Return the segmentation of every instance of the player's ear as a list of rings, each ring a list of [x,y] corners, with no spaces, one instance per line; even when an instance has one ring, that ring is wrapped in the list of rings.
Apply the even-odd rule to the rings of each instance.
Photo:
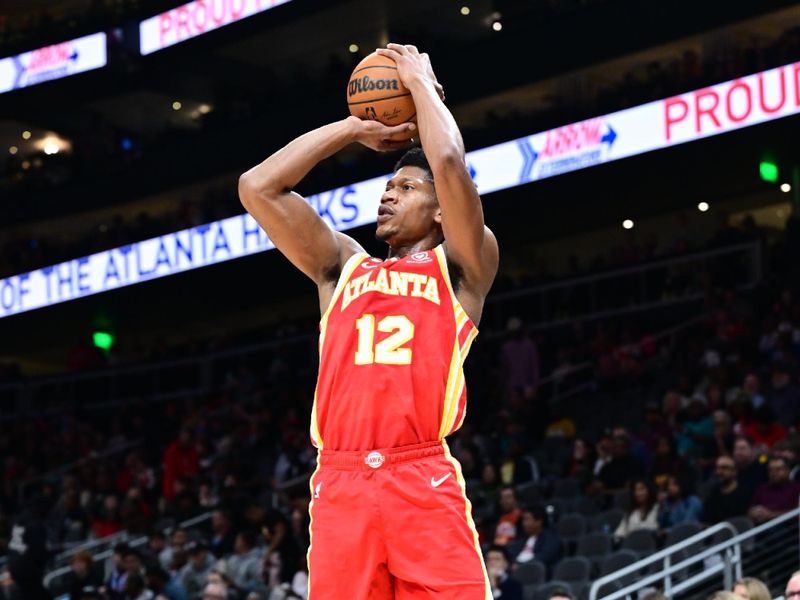
[[[438,224],[439,225],[441,225],[442,221],[442,216],[441,209],[437,202],[436,206],[434,210],[434,222]]]

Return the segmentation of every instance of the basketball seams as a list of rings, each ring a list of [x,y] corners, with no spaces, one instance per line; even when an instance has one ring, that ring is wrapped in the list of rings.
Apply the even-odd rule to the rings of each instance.
[[[374,68],[397,70],[397,66],[383,65],[369,65],[360,68],[354,71],[351,76],[351,81],[353,75],[367,69],[376,69]]]
[[[386,100],[394,99],[409,96],[412,94],[409,92],[403,94],[388,96],[367,100],[358,101],[354,102],[348,102],[348,106],[363,104],[370,103],[374,103]]]

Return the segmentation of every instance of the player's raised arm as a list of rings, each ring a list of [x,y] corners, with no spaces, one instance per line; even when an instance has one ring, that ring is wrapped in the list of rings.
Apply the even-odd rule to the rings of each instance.
[[[434,177],[436,194],[440,205],[442,225],[448,256],[463,269],[466,282],[476,291],[485,296],[492,282],[498,266],[498,249],[495,237],[485,226],[480,198],[466,166],[463,141],[455,120],[441,98],[441,89],[434,74],[427,54],[420,54],[416,47],[389,43],[386,49],[378,49],[378,53],[394,59],[397,64],[399,77],[411,92],[416,108],[421,143]]]
[[[403,148],[408,142],[393,139],[409,132],[410,124],[388,127],[373,121],[363,121],[353,116],[327,125],[300,136],[240,177],[238,186],[240,199],[243,205],[262,227],[278,249],[298,268],[320,286],[329,283],[344,261],[362,248],[347,235],[333,231],[309,204],[292,190],[316,164],[353,142],[358,142],[375,150],[382,151]]]

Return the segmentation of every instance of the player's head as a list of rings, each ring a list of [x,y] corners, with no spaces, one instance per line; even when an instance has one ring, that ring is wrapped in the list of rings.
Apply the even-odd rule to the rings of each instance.
[[[429,236],[437,243],[442,242],[441,223],[441,215],[434,185],[432,170],[421,148],[412,148],[395,165],[393,176],[387,182],[378,213],[376,237],[394,247],[416,242]]]

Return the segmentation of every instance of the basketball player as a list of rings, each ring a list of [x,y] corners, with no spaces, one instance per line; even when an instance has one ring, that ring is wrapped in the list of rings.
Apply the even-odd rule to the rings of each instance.
[[[453,117],[445,105],[428,57],[413,46],[391,44],[378,52],[395,60],[402,83],[410,90],[417,109],[418,131],[424,153],[415,148],[401,158],[386,186],[378,208],[376,237],[390,245],[387,260],[368,256],[355,240],[330,228],[293,188],[318,162],[356,141],[379,152],[406,147],[412,123],[392,127],[351,117],[304,134],[240,177],[239,191],[242,202],[283,254],[318,285],[320,308],[320,368],[311,420],[311,438],[319,450],[318,467],[311,479],[309,574],[309,600],[490,600],[492,596],[458,462],[450,454],[444,438],[459,428],[464,418],[466,397],[462,367],[498,266],[498,248],[494,235],[485,227],[480,199],[465,164],[463,141]]]

